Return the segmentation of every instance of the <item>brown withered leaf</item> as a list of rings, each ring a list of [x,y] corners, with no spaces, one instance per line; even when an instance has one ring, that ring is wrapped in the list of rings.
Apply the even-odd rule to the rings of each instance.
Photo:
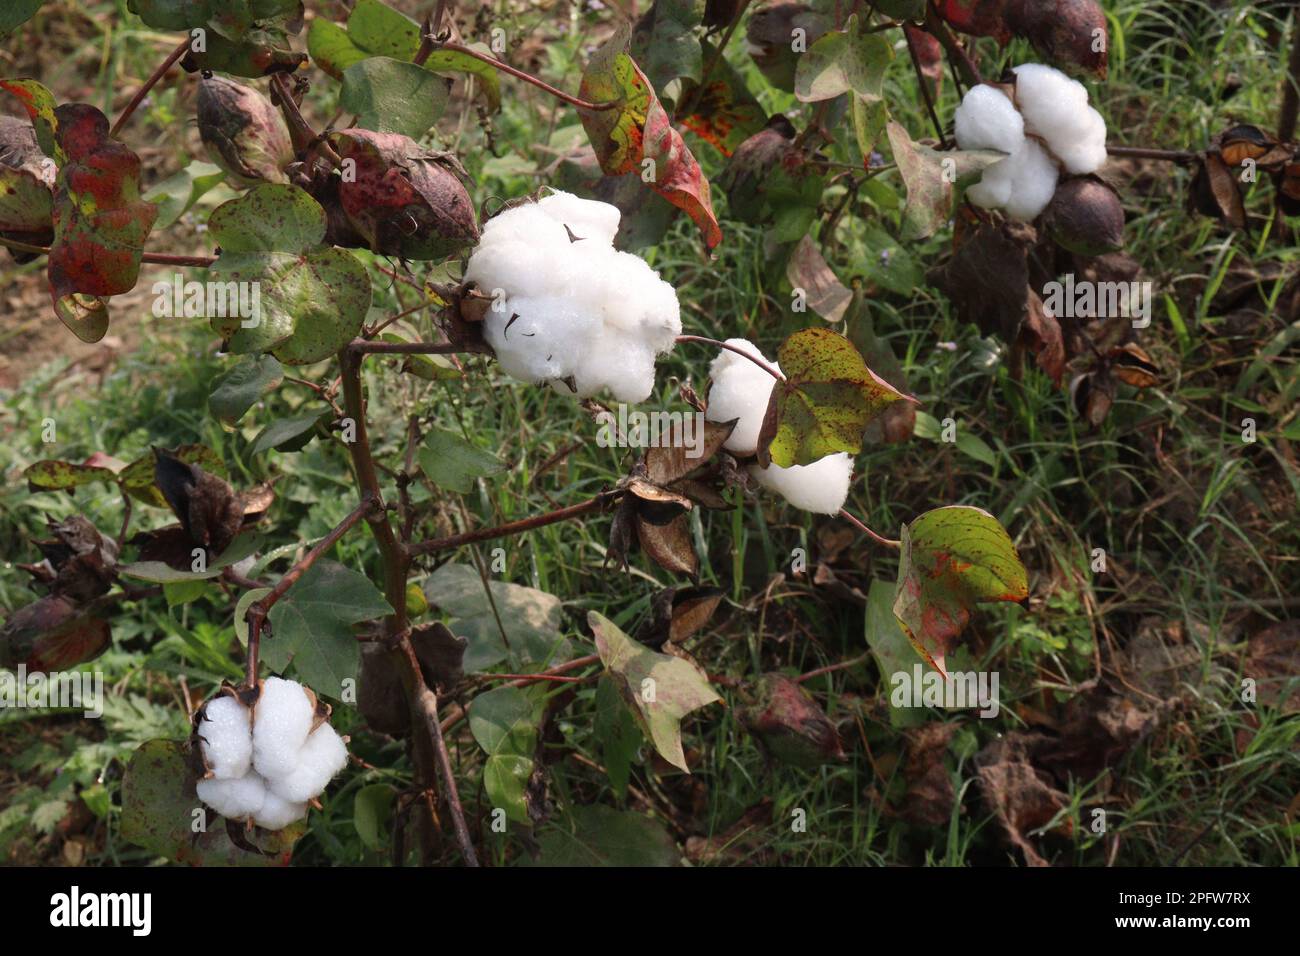
[[[377,732],[395,736],[405,735],[410,725],[410,714],[395,653],[377,641],[367,641],[360,644],[361,660],[357,691],[357,709],[370,727]]]
[[[641,642],[660,651],[668,643],[680,644],[703,628],[712,617],[725,595],[721,589],[710,587],[697,587],[675,588],[671,587],[660,590],[651,601],[651,615],[635,637]]]
[[[108,592],[114,580],[118,549],[114,541],[101,535],[90,521],[78,514],[58,522],[48,518],[48,526],[54,538],[36,541],[52,574],[48,579],[50,593],[68,598],[77,605],[83,604]]]
[[[1219,153],[1211,151],[1204,154],[1191,183],[1190,202],[1193,209],[1206,215],[1215,216],[1232,228],[1245,230],[1247,224],[1246,211],[1236,177]]]
[[[810,235],[804,235],[791,254],[787,267],[787,277],[794,288],[805,290],[808,305],[816,314],[829,323],[835,323],[841,320],[853,299],[853,292],[843,285],[833,272]]]
[[[934,827],[943,826],[949,822],[955,802],[955,793],[950,772],[945,764],[945,753],[949,742],[958,729],[958,724],[931,722],[906,732],[907,741],[906,758],[903,773],[907,788],[901,815],[910,822]]]
[[[462,666],[468,640],[455,634],[440,621],[429,625],[413,628],[410,637],[426,683],[442,691],[453,688],[463,675]]]
[[[647,555],[658,565],[669,572],[684,574],[694,579],[698,578],[699,560],[691,540],[689,520],[683,513],[666,524],[656,525],[638,516],[635,523],[638,542]]]
[[[1035,767],[1030,758],[1031,749],[1045,740],[1042,735],[1013,732],[992,742],[976,755],[975,761],[980,789],[986,802],[995,814],[1011,842],[1021,850],[1029,866],[1041,867],[1050,865],[1025,834],[1046,826],[1069,802],[1069,798],[1054,786],[1047,774]]]
[[[705,422],[703,436],[698,440],[699,449],[692,449],[685,440],[683,422],[673,422],[666,443],[662,439],[660,446],[647,449],[644,456],[645,475],[650,481],[666,487],[688,475],[713,457],[729,437],[738,420],[725,423]]]
[[[1300,684],[1295,680],[1300,674],[1300,621],[1288,620],[1269,626],[1249,639],[1242,673],[1257,682],[1257,693],[1260,704],[1267,707],[1280,706],[1282,713],[1291,714],[1300,712]]]
[[[31,672],[49,672],[69,669],[97,657],[111,644],[110,626],[108,622],[79,607],[71,599],[58,595],[49,595],[12,612],[0,629],[0,667],[15,669],[22,664]]]

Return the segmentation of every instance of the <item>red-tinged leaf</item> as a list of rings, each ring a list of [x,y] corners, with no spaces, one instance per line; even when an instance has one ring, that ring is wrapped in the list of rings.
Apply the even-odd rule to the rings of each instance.
[[[950,506],[929,511],[903,528],[899,577],[895,592],[894,613],[919,655],[942,673],[945,658],[970,620],[971,611],[977,602],[1024,600],[1028,595],[1027,574],[1006,531],[992,515],[980,509],[966,506]]]
[[[861,450],[863,434],[868,424],[894,402],[911,399],[873,373],[849,339],[826,328],[809,328],[792,334],[780,347],[777,360],[786,378],[774,386],[758,441],[757,457],[763,468],[774,462],[779,466],[806,465],[839,451],[855,454]]]
[[[580,110],[581,119],[605,174],[618,175],[634,172],[649,180],[647,186],[687,213],[700,228],[707,248],[715,247],[722,235],[712,208],[708,181],[679,133],[674,128],[645,75],[627,52],[629,33],[624,26],[592,56],[580,86],[580,96],[591,102],[617,102],[619,106],[602,110]],[[648,158],[652,163],[652,169],[643,163]]]
[[[767,120],[766,112],[748,89],[743,80],[725,59],[719,59],[702,89],[690,83],[681,98],[681,105],[689,108],[686,115],[677,117],[682,126],[720,151],[723,156],[730,157],[738,147],[750,137],[763,130]],[[715,51],[706,41],[702,41],[706,63],[712,61]]]
[[[55,307],[62,320],[84,341],[97,342],[107,330],[107,310],[72,298],[76,296],[104,297],[129,291],[136,285],[144,244],[158,212],[156,205],[141,198],[139,189],[140,161],[134,152],[109,137],[109,121],[97,108],[84,104],[65,104],[56,109],[58,144],[66,156],[66,163],[59,169],[54,200],[55,237],[48,258],[48,278]]]
[[[0,630],[0,667],[14,669],[21,665],[34,672],[48,672],[69,669],[96,657],[108,647],[111,641],[109,623],[81,609],[64,596],[50,594],[13,612]]]
[[[116,473],[111,469],[93,464],[80,464],[56,460],[43,460],[32,464],[23,473],[31,492],[70,490],[97,481],[116,482]]]
[[[58,121],[55,114],[56,101],[48,89],[34,79],[26,78],[0,80],[0,87],[19,99],[32,122],[41,149],[61,165],[64,161],[64,156],[56,135]]]

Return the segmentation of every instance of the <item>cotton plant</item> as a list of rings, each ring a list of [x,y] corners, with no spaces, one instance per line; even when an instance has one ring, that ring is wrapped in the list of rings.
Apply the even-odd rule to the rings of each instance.
[[[294,681],[271,677],[264,682],[251,708],[233,694],[218,695],[204,706],[196,733],[208,776],[197,782],[198,798],[218,813],[230,820],[248,820],[268,830],[280,830],[305,817],[309,803],[321,794],[332,778],[347,765],[347,748],[308,689]]]
[[[723,447],[742,458],[756,454],[759,435],[776,379],[757,363],[729,349],[723,349],[710,365],[710,387],[706,419],[720,423],[735,420],[736,424]],[[762,467],[756,463],[749,465],[749,473],[759,485],[780,495],[797,508],[819,514],[838,514],[846,501],[853,473],[853,460],[846,452],[836,452],[807,465]],[[780,365],[766,359],[754,343],[742,338],[727,339],[726,344],[764,362],[780,373]]]
[[[1000,209],[1013,219],[1031,222],[1050,204],[1062,175],[1087,175],[1099,169],[1107,159],[1105,119],[1089,103],[1086,87],[1060,71],[1042,64],[1026,64],[1013,68],[1015,83],[1009,86],[982,84],[971,87],[955,113],[955,135],[959,148],[967,150],[990,149],[1009,154],[987,168],[981,180],[966,192],[972,203],[983,208]]]
[[[656,357],[671,350],[681,330],[680,308],[675,290],[640,257],[613,248],[621,213],[612,205],[557,191],[541,199],[509,208],[487,222],[464,275],[494,300],[484,320],[484,334],[503,370],[515,379],[534,384],[548,383],[559,392],[584,399],[607,390],[615,400],[631,403],[643,402],[653,392]]]

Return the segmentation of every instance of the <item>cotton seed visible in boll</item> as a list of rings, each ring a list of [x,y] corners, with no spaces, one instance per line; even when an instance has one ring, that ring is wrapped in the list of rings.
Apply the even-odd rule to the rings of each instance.
[[[765,469],[753,464],[749,473],[764,487],[781,495],[793,506],[810,512],[831,515],[836,514],[842,509],[847,498],[853,471],[853,460],[846,452],[837,452],[804,466],[795,465],[788,468],[772,465]]]
[[[737,419],[736,425],[724,445],[727,450],[742,457],[755,454],[759,435],[775,379],[770,373],[752,361],[728,349],[722,349],[710,366],[710,382],[706,420],[721,423]],[[751,342],[742,338],[731,338],[726,343],[758,358],[763,358],[761,351]],[[770,363],[778,372],[780,366]]]
[[[284,776],[292,772],[298,765],[300,752],[306,742],[315,718],[315,709],[301,684],[271,676],[264,682],[255,709],[252,741],[254,769],[263,776],[272,779]]]
[[[214,777],[221,780],[241,777],[249,771],[252,755],[250,711],[233,696],[222,695],[205,704],[198,732],[205,764]]]
[[[585,398],[607,390],[618,402],[641,402],[654,390],[655,357],[670,351],[681,330],[680,309],[675,290],[642,259],[613,247],[621,216],[618,207],[557,191],[541,200],[510,207],[487,222],[464,275],[495,301],[484,318],[484,337],[496,353],[502,369],[513,378],[534,384],[550,383],[560,393]]]

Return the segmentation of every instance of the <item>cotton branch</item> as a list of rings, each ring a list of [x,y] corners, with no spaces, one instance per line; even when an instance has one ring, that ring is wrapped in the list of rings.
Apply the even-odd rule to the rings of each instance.
[[[180,43],[155,69],[142,86],[131,99],[110,129],[110,136],[116,136],[153,87],[159,82],[166,73],[190,48],[191,40],[187,35]]]
[[[361,503],[285,574],[268,594],[250,605],[245,615],[249,625],[246,682],[249,687],[256,686],[260,637],[268,612],[317,560],[331,549],[342,536],[375,508],[378,500],[374,497],[366,494]]]
[[[410,554],[415,555],[434,553],[482,541],[511,536],[600,510],[613,499],[613,495],[598,495],[580,503],[543,514],[497,526],[416,543],[409,548]]]
[[[479,52],[467,46],[451,40],[440,40],[436,37],[426,36],[431,46],[430,53],[442,50],[460,53],[489,65],[499,71],[533,85],[559,100],[586,111],[602,111],[612,109],[621,105],[621,100],[601,103],[592,103],[566,93],[552,86],[539,78],[520,70],[493,57]]]

